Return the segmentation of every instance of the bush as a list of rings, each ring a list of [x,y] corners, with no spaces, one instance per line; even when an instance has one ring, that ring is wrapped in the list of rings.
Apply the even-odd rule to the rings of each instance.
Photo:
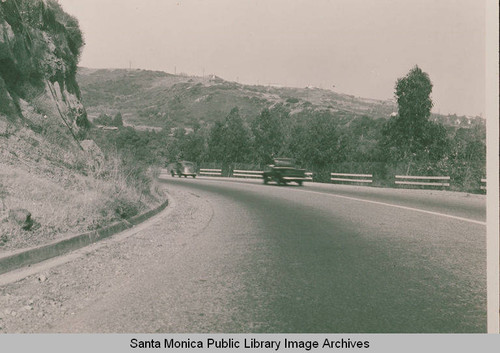
[[[114,213],[122,219],[127,219],[133,217],[139,213],[139,209],[136,203],[132,201],[128,200],[124,198],[118,198],[108,202],[107,206],[109,209],[114,211]]]
[[[94,119],[93,123],[97,125],[111,126],[113,121],[111,117],[111,116],[108,115],[104,113],[101,113],[98,117]]]

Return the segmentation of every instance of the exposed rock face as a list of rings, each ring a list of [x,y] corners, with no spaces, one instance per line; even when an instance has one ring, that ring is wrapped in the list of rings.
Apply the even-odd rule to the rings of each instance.
[[[76,19],[65,13],[56,0],[0,0],[0,112],[12,122],[23,121],[29,125],[33,122],[20,104],[21,99],[29,103],[38,114],[49,117],[63,124],[63,117],[76,133],[79,129],[88,127],[89,123],[83,106],[80,101],[80,91],[75,79],[80,51],[83,45],[83,38]]]

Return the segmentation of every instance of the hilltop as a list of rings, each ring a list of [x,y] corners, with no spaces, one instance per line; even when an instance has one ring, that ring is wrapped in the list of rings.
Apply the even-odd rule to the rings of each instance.
[[[183,75],[175,75],[164,72],[135,69],[92,69],[80,67],[77,73],[77,78],[87,110],[90,119],[94,119],[102,113],[112,116],[120,111],[126,124],[138,127],[163,127],[167,121],[171,126],[190,127],[221,120],[235,106],[239,107],[240,115],[247,121],[252,120],[265,108],[270,108],[279,104],[284,106],[292,115],[307,111],[327,111],[332,115],[347,122],[357,117],[366,116],[374,119],[387,118],[397,111],[397,104],[390,100],[378,100],[353,96],[315,87],[296,88],[255,85],[248,85],[227,81],[217,76],[209,75],[204,77]],[[464,127],[478,124],[484,126],[484,120],[478,117],[432,114],[431,119],[447,126]]]
[[[248,85],[227,81],[213,75],[202,77],[182,75],[175,75],[159,71],[116,69],[98,69],[78,68],[77,77],[87,109],[90,118],[95,118],[101,113],[113,115],[120,111],[127,124],[162,127],[167,119],[177,126],[191,126],[197,123],[212,122],[222,119],[235,105],[239,108],[241,116],[250,121],[264,109],[281,103],[293,114],[309,109],[329,111],[340,117],[350,117],[366,115],[376,118],[388,117],[396,108],[394,102],[361,98],[314,87],[300,88]]]

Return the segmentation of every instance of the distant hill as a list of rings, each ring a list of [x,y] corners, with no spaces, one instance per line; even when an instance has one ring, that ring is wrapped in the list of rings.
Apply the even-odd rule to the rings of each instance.
[[[193,76],[175,75],[157,71],[116,69],[97,69],[79,68],[77,76],[85,105],[91,118],[95,118],[101,113],[114,114],[120,111],[126,123],[136,125],[163,126],[166,120],[171,120],[176,126],[190,126],[196,123],[213,122],[225,116],[233,107],[238,106],[243,117],[251,119],[258,115],[263,109],[281,103],[290,110],[293,115],[306,109],[328,110],[342,116],[357,116],[366,115],[376,118],[387,117],[397,109],[394,102],[360,98],[319,88],[286,88],[280,87],[247,85],[226,81],[216,76],[197,77]]]
[[[141,127],[163,127],[168,120],[174,126],[191,127],[198,124],[216,121],[224,117],[235,106],[239,107],[241,116],[248,120],[254,119],[263,109],[282,103],[293,115],[303,111],[328,110],[336,117],[349,120],[364,115],[375,119],[386,118],[398,110],[396,103],[389,100],[380,100],[357,97],[315,87],[298,88],[255,85],[248,85],[227,81],[211,74],[205,77],[169,74],[165,72],[134,69],[100,69],[78,68],[77,79],[89,117],[92,119],[103,113],[111,115],[121,111],[125,124]],[[466,127],[478,124],[484,125],[484,119],[477,117],[432,114],[431,119],[438,121],[447,126]]]

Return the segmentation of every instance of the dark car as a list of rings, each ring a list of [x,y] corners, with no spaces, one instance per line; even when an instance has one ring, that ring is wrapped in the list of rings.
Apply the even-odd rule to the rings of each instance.
[[[306,176],[304,169],[297,168],[294,160],[290,158],[273,158],[273,164],[266,166],[263,172],[263,181],[265,185],[272,180],[280,185],[285,185],[289,182],[295,182],[301,186],[304,181],[309,180]]]
[[[188,176],[195,178],[197,174],[197,170],[196,165],[194,162],[186,161],[177,161],[179,162],[170,163],[167,167],[168,172],[170,173],[173,178],[175,175],[187,177]]]

